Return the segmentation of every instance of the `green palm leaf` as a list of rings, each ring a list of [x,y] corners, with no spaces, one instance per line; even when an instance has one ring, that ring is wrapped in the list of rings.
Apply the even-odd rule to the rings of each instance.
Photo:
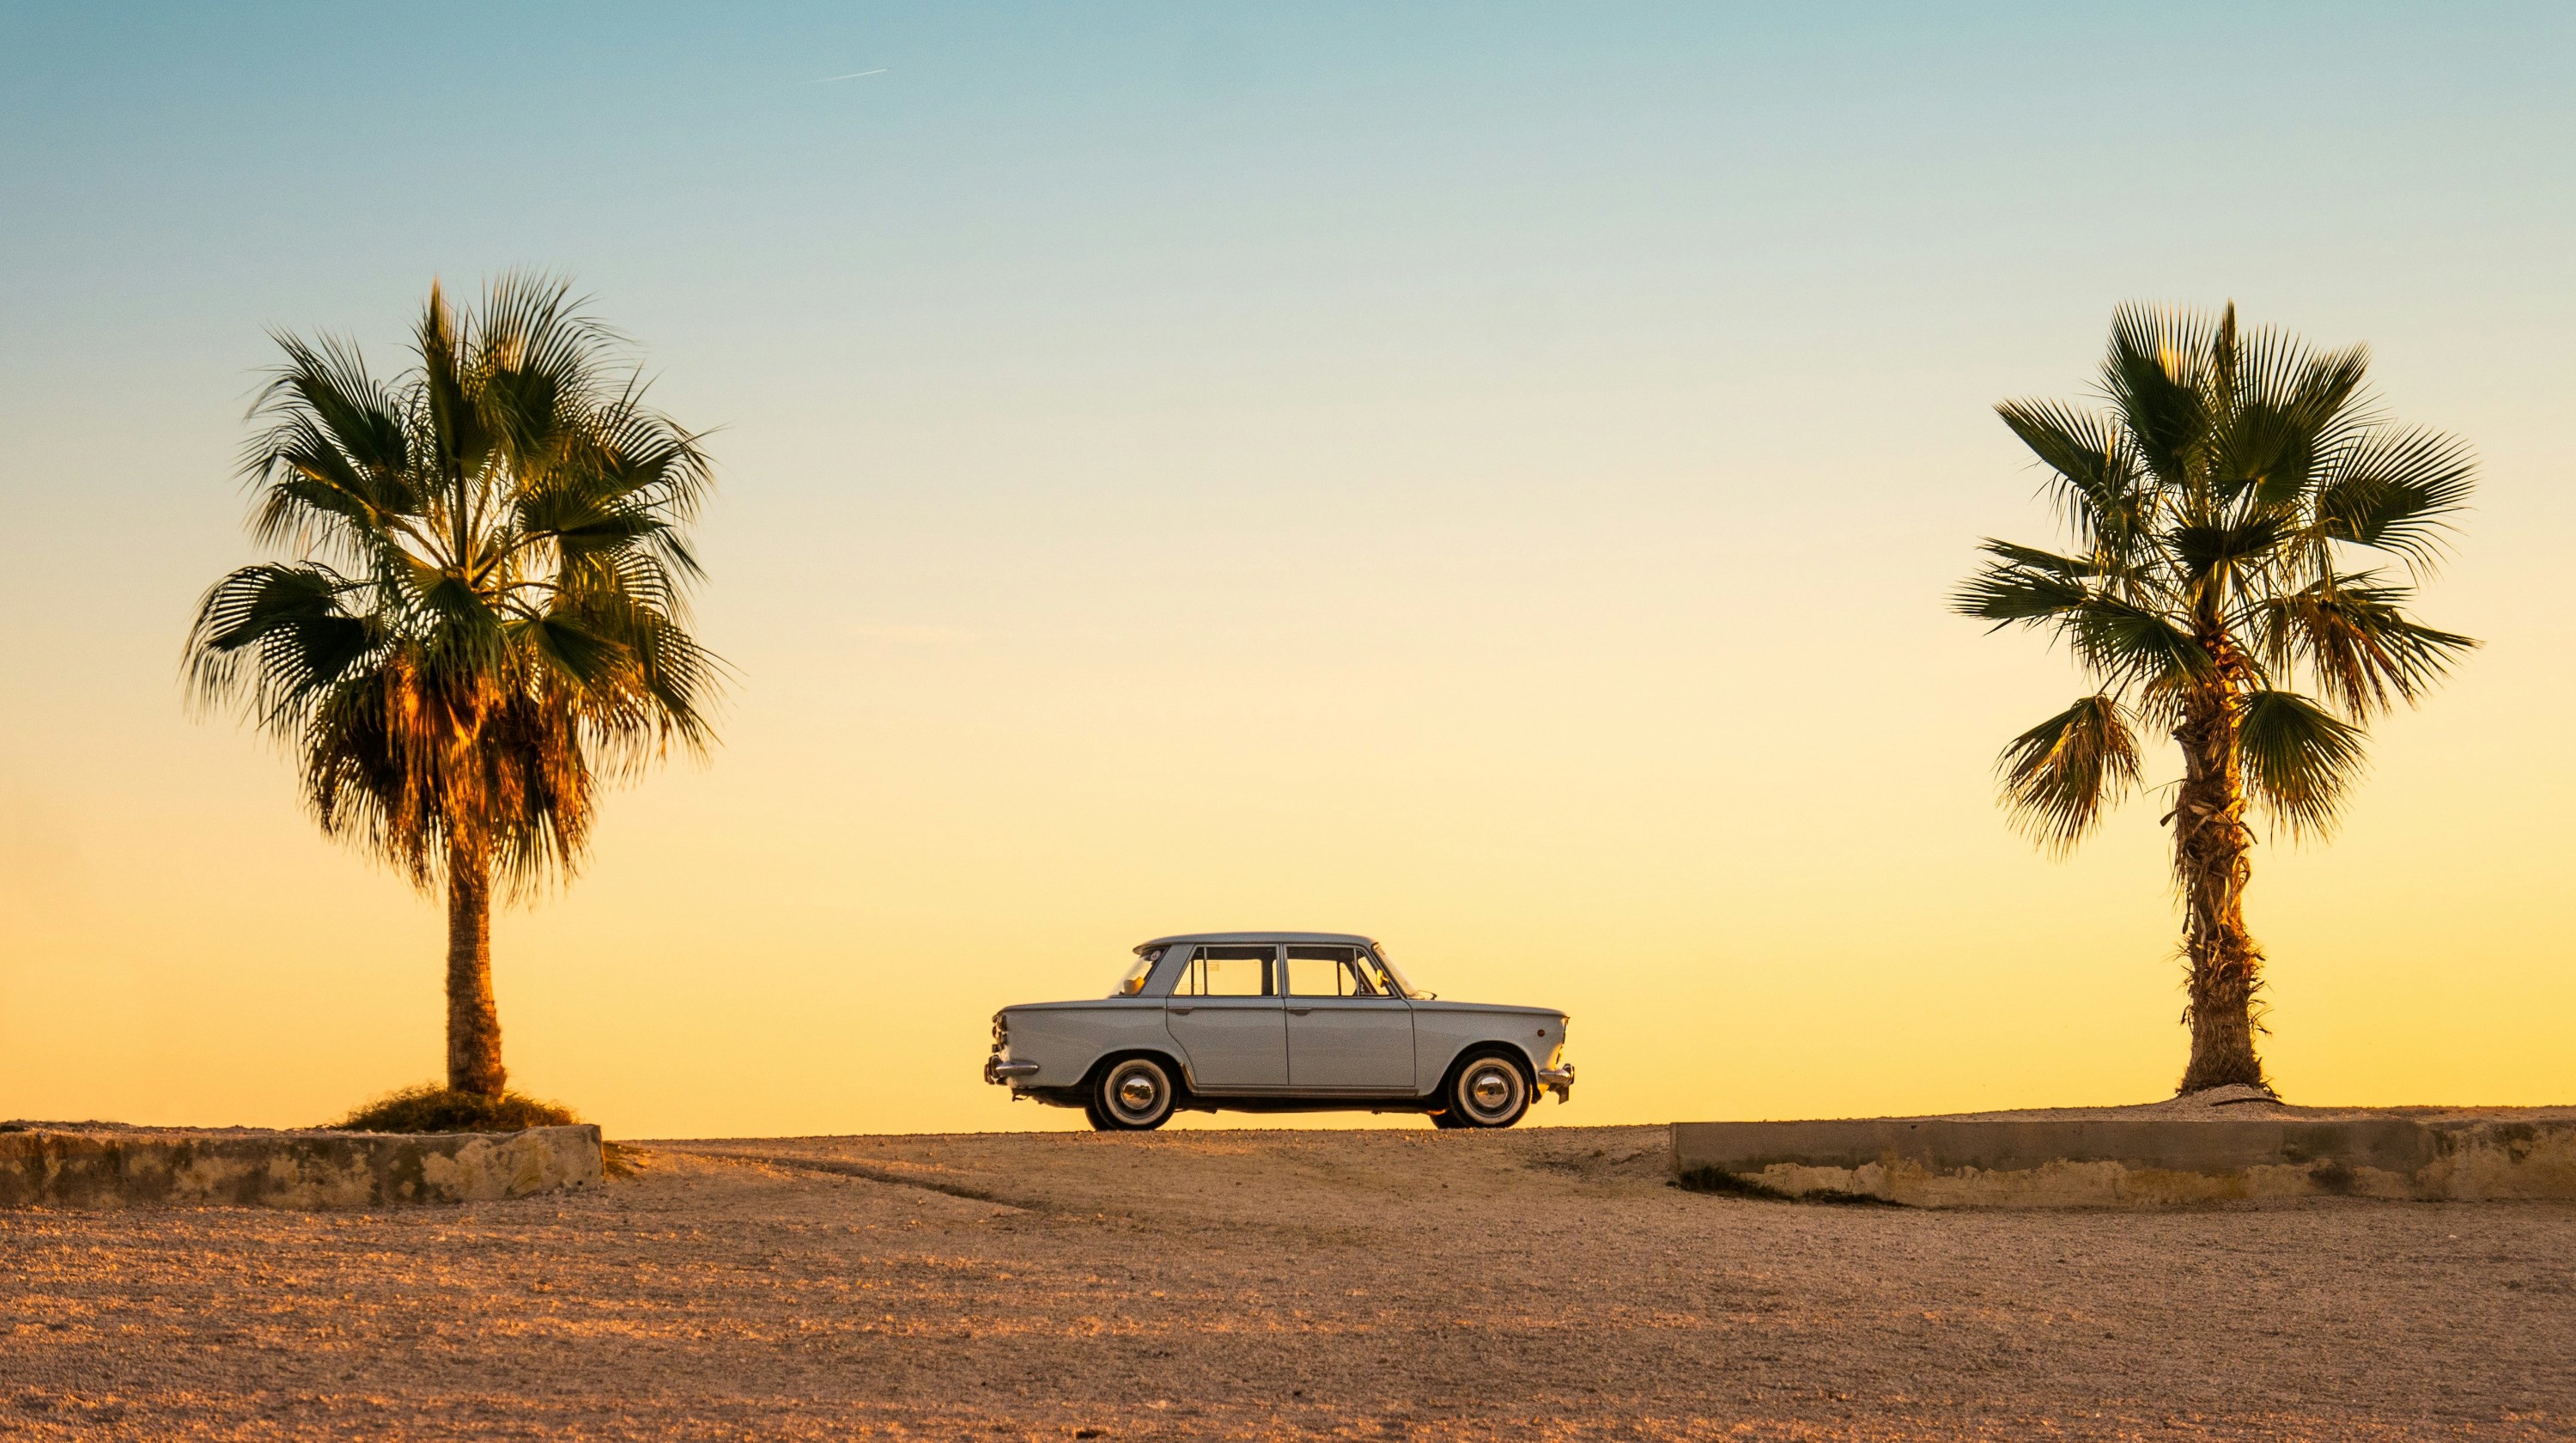
[[[2446,674],[2452,664],[2479,644],[2472,638],[2422,625],[2407,617],[2401,607],[2411,597],[2406,588],[2374,584],[2369,576],[2329,576],[2296,592],[2270,600],[2262,617],[2264,650],[2281,662],[2304,662],[2322,692],[2351,717],[2366,718],[2387,710],[2395,701],[2415,702]]]
[[[2066,615],[2096,599],[2094,590],[2061,568],[2018,565],[1989,565],[1971,576],[1954,595],[1953,608],[1961,614],[1995,622],[1999,626],[2017,622],[2037,622]]]
[[[2318,531],[2328,538],[2396,552],[2420,568],[2437,561],[2452,516],[2463,509],[2473,488],[2474,460],[2469,448],[2457,438],[2411,429],[2374,433],[2362,439],[2318,500],[2315,522]]]
[[[2132,730],[2119,703],[2107,694],[2080,698],[2074,705],[2016,737],[1998,758],[2006,801],[2018,824],[2054,853],[2068,851],[2093,829],[2104,812],[2126,798],[2140,780],[2140,760]]]
[[[2204,481],[2202,463],[2208,443],[2210,328],[2196,317],[2126,305],[2115,312],[2110,349],[2103,366],[2103,387],[2118,409],[2130,443],[2158,483],[2169,490],[2188,491]],[[2227,324],[2232,333],[2232,310]]]
[[[2134,456],[2114,419],[2081,413],[2054,401],[2023,401],[1998,404],[1996,413],[2053,474],[2060,508],[2085,551],[2118,555],[2134,547],[2151,525],[2152,493],[2143,488]]]
[[[2320,833],[2332,828],[2349,788],[2363,767],[2363,733],[2296,693],[2263,690],[2245,693],[2237,702],[2238,747],[2252,796],[2295,835]]]
[[[2121,685],[2160,693],[2209,680],[2220,672],[2220,664],[2194,635],[2158,611],[2119,599],[2096,596],[2067,611],[2068,630],[2079,656],[2093,673]]]

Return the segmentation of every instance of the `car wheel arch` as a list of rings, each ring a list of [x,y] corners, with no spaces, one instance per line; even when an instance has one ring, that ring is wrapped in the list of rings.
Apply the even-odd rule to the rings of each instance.
[[[1154,1047],[1126,1047],[1102,1053],[1084,1072],[1080,1086],[1086,1090],[1096,1087],[1105,1072],[1130,1059],[1141,1058],[1149,1059],[1161,1065],[1174,1080],[1181,1092],[1181,1101],[1185,1102],[1194,1089],[1194,1081],[1190,1075],[1186,1060],[1175,1051]]]
[[[1518,1043],[1508,1039],[1490,1038],[1462,1044],[1444,1067],[1436,1084],[1429,1096],[1434,1099],[1445,1098],[1461,1072],[1474,1061],[1484,1056],[1503,1056],[1522,1073],[1524,1082],[1534,1090],[1538,1065]]]
[[[1520,1071],[1520,1079],[1535,1089],[1538,1085],[1538,1065],[1531,1061],[1527,1049],[1503,1038],[1488,1038],[1461,1047],[1447,1066],[1440,1070],[1440,1087],[1432,1091],[1432,1098],[1445,1098],[1452,1085],[1458,1085],[1458,1075],[1480,1056],[1501,1056]]]

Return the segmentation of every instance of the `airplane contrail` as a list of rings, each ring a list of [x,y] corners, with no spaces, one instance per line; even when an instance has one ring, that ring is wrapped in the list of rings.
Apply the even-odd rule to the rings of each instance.
[[[879,74],[887,73],[886,67],[865,71],[823,78],[805,83],[810,84],[826,83],[854,78],[862,78]]]

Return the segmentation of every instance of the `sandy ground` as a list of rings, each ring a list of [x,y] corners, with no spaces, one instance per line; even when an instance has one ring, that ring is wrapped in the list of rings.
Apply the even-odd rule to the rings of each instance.
[[[1711,1198],[1664,1185],[1662,1128],[1550,1129],[1467,1135],[1429,1130],[842,1138],[660,1144],[643,1176],[583,1197],[333,1215],[234,1210],[0,1213],[0,1436],[35,1438],[973,1438],[2516,1439],[2576,1437],[2576,1206],[2323,1201],[2265,1208],[2147,1213],[1940,1213]]]

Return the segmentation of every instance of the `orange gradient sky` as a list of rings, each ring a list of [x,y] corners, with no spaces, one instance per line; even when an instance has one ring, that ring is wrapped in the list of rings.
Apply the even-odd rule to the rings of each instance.
[[[0,1116],[309,1124],[440,1067],[442,911],[314,830],[273,745],[181,705],[177,652],[195,596],[250,550],[231,464],[271,328],[351,331],[387,369],[432,274],[466,285],[513,264],[567,268],[648,351],[663,406],[718,433],[700,633],[739,670],[716,756],[611,796],[584,876],[496,925],[497,981],[512,1079],[631,1136],[1079,1126],[979,1083],[989,1013],[1006,1002],[1105,993],[1133,942],[1181,929],[1287,927],[1369,932],[1444,995],[1564,1007],[1583,1082],[1545,1124],[1900,1112],[2145,1100],[2168,1092],[2183,1060],[2176,924],[2154,805],[2133,803],[2071,862],[2045,861],[2002,824],[1988,767],[1999,744],[2076,694],[2064,658],[1944,614],[1978,536],[2051,537],[2035,474],[1988,408],[2004,396],[2083,393],[2118,301],[2224,302],[2325,344],[2370,341],[2389,408],[2476,444],[2484,481],[2426,617],[2488,641],[2429,706],[2379,727],[2370,777],[2333,843],[2259,851],[2250,916],[2271,958],[2269,1067],[2294,1102],[2576,1101],[2576,945],[2569,942],[2572,470],[2570,20],[2549,6],[2338,12],[2327,34],[2214,6],[2178,27],[1996,7],[1944,17],[1860,6],[1789,17],[1347,9],[1268,19],[1159,10],[787,11],[728,30],[679,8],[608,38],[547,19],[514,50],[273,10],[130,23],[21,11],[0,22],[0,390]],[[2153,124],[2099,90],[2131,66],[2163,88]]]

